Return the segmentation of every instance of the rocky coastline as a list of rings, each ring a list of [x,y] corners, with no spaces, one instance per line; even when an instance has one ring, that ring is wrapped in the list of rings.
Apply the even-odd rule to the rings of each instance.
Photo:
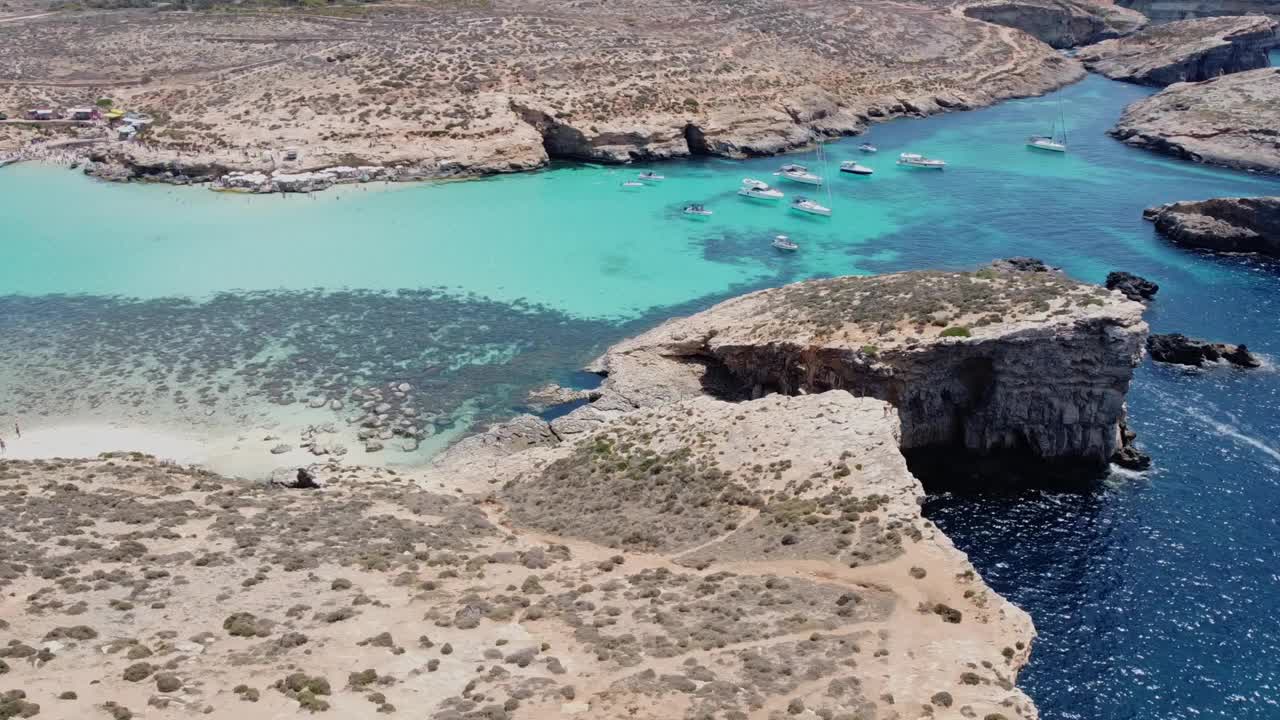
[[[1073,48],[1131,34],[1147,25],[1147,18],[1139,12],[1117,5],[1090,2],[1078,0],[988,0],[963,4],[963,13],[969,17],[1021,30],[1057,49]]]
[[[1002,100],[1042,94],[1082,78],[1082,66],[1029,36],[921,1],[906,12],[895,2],[790,4],[771,0],[702,3],[660,11],[634,0],[598,7],[569,7],[549,19],[539,4],[520,0],[497,8],[457,7],[430,13],[406,6],[375,6],[342,20],[301,14],[162,14],[127,11],[97,15],[61,15],[12,25],[12,41],[0,54],[21,53],[31,70],[0,79],[0,106],[26,107],[35,102],[81,102],[85,89],[60,75],[66,66],[96,67],[116,104],[153,114],[157,121],[136,140],[110,140],[97,149],[85,172],[105,179],[210,184],[245,192],[311,192],[331,182],[471,177],[536,169],[553,160],[636,163],[699,155],[737,158],[781,153],[864,130],[871,123],[985,106]],[[27,136],[20,126],[0,125],[0,147]],[[130,77],[150,62],[167,70],[144,82]],[[142,46],[145,51],[123,64],[112,48]]]
[[[1265,68],[1236,73],[1197,83],[1178,83],[1127,107],[1118,122],[1108,133],[1129,145],[1192,161],[1251,171],[1280,173],[1280,151],[1274,141],[1275,128],[1280,126],[1280,68]]]
[[[1159,233],[1180,246],[1224,252],[1256,253],[1280,258],[1280,196],[1244,198],[1217,198],[1201,201],[1183,201],[1145,209],[1143,217],[1152,222]]]
[[[1077,56],[1088,69],[1116,80],[1161,87],[1181,82],[1200,82],[1229,74],[1270,67],[1268,52],[1280,44],[1279,23],[1267,16],[1248,16],[1195,19],[1148,26],[1128,36],[1107,40],[1082,48]]]

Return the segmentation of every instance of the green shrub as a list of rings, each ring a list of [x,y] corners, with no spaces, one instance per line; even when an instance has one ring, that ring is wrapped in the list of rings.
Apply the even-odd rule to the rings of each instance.
[[[970,330],[964,326],[954,326],[944,329],[940,334],[941,337],[970,337],[971,335]]]

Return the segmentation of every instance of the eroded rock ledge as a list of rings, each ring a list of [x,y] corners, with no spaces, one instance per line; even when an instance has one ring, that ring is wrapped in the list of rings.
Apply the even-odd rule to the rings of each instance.
[[[1201,201],[1184,201],[1151,208],[1144,211],[1144,218],[1153,222],[1158,232],[1178,245],[1224,252],[1248,252],[1280,257],[1280,196],[1246,198],[1217,198]]]
[[[1021,30],[1055,48],[1069,48],[1127,35],[1146,25],[1148,19],[1140,13],[1117,5],[1072,0],[980,0],[978,2],[962,3],[963,13],[969,17]]]
[[[1181,83],[1173,85],[1150,97],[1131,104],[1109,134],[1127,144],[1185,159],[1241,169],[1275,173],[1280,172],[1280,147],[1276,142],[1276,128],[1280,126],[1280,68],[1266,68],[1227,75],[1200,83]]]
[[[1268,17],[1253,15],[1249,16],[1196,19],[1149,26],[1129,36],[1104,41],[1081,49],[1078,56],[1087,68],[1113,79],[1161,87],[1180,82],[1198,82],[1229,74],[1269,67],[1268,52],[1280,44],[1277,32],[1280,23]]]

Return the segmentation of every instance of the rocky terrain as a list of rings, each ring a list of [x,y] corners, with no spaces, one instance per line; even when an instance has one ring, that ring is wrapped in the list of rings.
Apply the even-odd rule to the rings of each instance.
[[[1252,15],[1248,16],[1196,19],[1149,26],[1129,36],[1104,41],[1081,49],[1078,56],[1087,68],[1113,79],[1161,87],[1180,82],[1198,82],[1233,73],[1269,67],[1268,51],[1280,44],[1277,33],[1280,23],[1268,17]]]
[[[1109,134],[1128,144],[1185,159],[1241,169],[1280,173],[1280,144],[1276,142],[1275,129],[1280,126],[1280,68],[1265,68],[1224,76],[1199,83],[1179,83],[1129,106]]]
[[[1280,3],[1276,0],[1117,0],[1115,4],[1140,12],[1156,22],[1164,22],[1201,17],[1232,15],[1267,15],[1280,16]]]
[[[1280,257],[1280,197],[1257,197],[1253,198],[1217,198],[1201,201],[1184,201],[1151,208],[1144,211],[1144,217],[1154,223],[1158,232],[1177,244],[1190,247],[1229,252],[1251,252]]]
[[[947,441],[976,454],[1017,442],[1042,459],[1102,462],[1116,444],[1128,380],[1146,333],[1139,304],[1053,272],[985,269],[974,273],[922,273],[813,281],[748,295],[622,343],[598,361],[610,374],[598,394],[539,389],[540,400],[589,402],[552,422],[525,415],[463,440],[419,471],[312,465],[313,490],[236,480],[134,454],[111,454],[92,461],[0,462],[0,709],[9,717],[162,717],[189,715],[256,720],[307,712],[354,718],[405,714],[445,720],[543,718],[864,718],[957,717],[1009,720],[1038,716],[1015,682],[1035,636],[1029,617],[985,586],[966,559],[920,512],[922,489],[902,451]]]
[[[1015,28],[1031,35],[1055,48],[1069,48],[1127,35],[1145,26],[1148,20],[1140,13],[1114,4],[1076,0],[980,0],[972,3],[962,3],[963,12],[966,16],[997,24]]]
[[[1027,35],[922,3],[753,0],[686,3],[656,7],[638,0],[577,2],[552,8],[525,0],[492,2],[348,7],[321,10],[176,13],[147,10],[69,12],[0,25],[0,108],[14,114],[36,105],[71,106],[109,99],[118,107],[150,113],[157,121],[142,140],[101,144],[91,171],[107,177],[205,181],[236,171],[294,176],[331,167],[360,176],[379,166],[393,179],[524,170],[558,157],[613,162],[702,154],[733,156],[773,153],[809,144],[819,137],[853,132],[876,120],[979,106],[1010,97],[1041,93],[1081,77],[1082,68]],[[0,144],[21,145],[38,132],[25,125],[0,124]],[[233,189],[260,187],[263,181],[255,175]],[[299,149],[297,160],[285,160],[290,147]]]
[[[1153,360],[1159,362],[1195,366],[1202,366],[1223,363],[1246,369],[1261,367],[1261,361],[1243,344],[1238,345],[1201,340],[1176,333],[1171,334],[1154,334],[1148,337],[1147,346]]]
[[[987,268],[974,273],[915,272],[864,278],[851,277],[812,281],[738,297],[692,317],[670,321],[643,335],[615,346],[591,368],[607,375],[598,400],[550,423],[558,437],[572,436],[631,409],[709,393],[719,398],[749,398],[775,392],[791,395],[841,389],[890,402],[899,410],[903,450],[918,456],[971,455],[1032,456],[1074,468],[1101,468],[1123,445],[1124,397],[1146,333],[1141,304],[1099,287],[1078,283],[1052,271],[1033,272]]]

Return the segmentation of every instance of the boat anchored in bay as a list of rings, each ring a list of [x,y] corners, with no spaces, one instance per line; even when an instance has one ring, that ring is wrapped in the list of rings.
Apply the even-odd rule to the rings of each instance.
[[[799,250],[799,245],[792,241],[785,235],[777,235],[772,242],[771,246],[779,250],[786,252],[793,252]]]
[[[821,185],[823,181],[821,177],[809,171],[806,166],[795,164],[787,164],[774,174],[787,180],[803,184],[816,185]]]
[[[685,216],[697,219],[704,219],[713,215],[713,211],[706,208],[701,204],[691,204],[684,207],[682,211]]]
[[[915,153],[903,153],[899,155],[898,164],[903,166],[927,169],[936,169],[940,170],[946,167],[946,163],[942,159],[931,158]]]
[[[803,213],[827,217],[831,217],[831,209],[803,196],[794,199],[790,205],[791,209]]]
[[[870,175],[874,172],[872,168],[863,165],[853,160],[841,162],[839,170],[843,173],[858,175]]]
[[[742,185],[738,191],[738,194],[749,198],[772,201],[780,199],[784,197],[784,193],[776,189],[761,181],[750,178],[747,178],[742,181]]]

